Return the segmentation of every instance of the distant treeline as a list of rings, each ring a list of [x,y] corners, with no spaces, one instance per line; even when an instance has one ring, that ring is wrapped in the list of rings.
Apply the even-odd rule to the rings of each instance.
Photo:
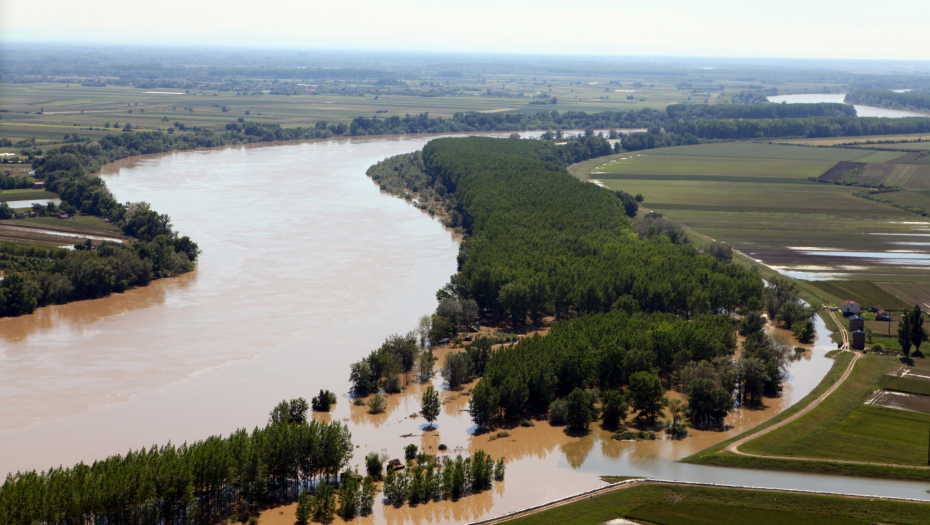
[[[81,462],[73,467],[58,467],[39,473],[33,471],[10,474],[0,488],[0,525],[44,524],[49,525],[72,525],[80,523],[103,525],[141,524],[213,524],[229,520],[237,509],[246,516],[264,503],[296,500],[298,491],[310,489],[315,485],[334,483],[351,458],[354,449],[348,428],[338,421],[330,423],[305,420],[306,413],[300,420],[269,425],[251,432],[241,429],[226,437],[214,436],[190,444],[157,446],[110,457],[87,465]]]
[[[797,137],[806,138],[919,133],[930,131],[930,118],[916,117],[892,119],[873,117],[813,117],[809,118],[688,120],[677,120],[666,122],[665,131],[681,134],[690,134],[703,139],[728,139],[732,140],[745,139]]]
[[[673,104],[666,107],[669,119],[774,119],[820,117],[821,116],[838,117],[842,116],[855,117],[856,113],[854,106],[840,103],[783,104],[764,103],[747,105],[741,104],[718,104],[714,105],[694,104]]]
[[[846,94],[845,101],[849,104],[857,104],[887,108],[892,109],[916,111],[921,112],[930,112],[930,94],[913,92],[897,93],[892,91],[879,89],[870,89],[868,90],[858,90],[852,91]]]

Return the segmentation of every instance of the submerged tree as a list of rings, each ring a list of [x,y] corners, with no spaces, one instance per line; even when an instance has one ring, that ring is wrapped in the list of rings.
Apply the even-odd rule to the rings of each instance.
[[[422,396],[421,405],[421,413],[428,423],[432,426],[432,423],[438,418],[441,408],[441,403],[439,395],[435,388],[430,384]]]

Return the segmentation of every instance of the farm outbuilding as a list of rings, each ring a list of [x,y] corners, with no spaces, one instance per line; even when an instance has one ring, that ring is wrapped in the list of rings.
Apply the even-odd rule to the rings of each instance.
[[[885,310],[881,309],[879,309],[876,313],[876,321],[891,321],[891,318],[889,314]]]
[[[860,313],[860,308],[859,304],[854,301],[850,300],[845,300],[841,306],[841,310],[844,315],[854,315]]]
[[[864,324],[865,320],[862,316],[854,315],[849,318],[849,329],[851,332],[858,331],[864,331]]]
[[[34,182],[33,181],[32,189],[44,189],[44,182],[38,181]]]
[[[851,332],[852,338],[852,348],[856,350],[864,350],[866,342],[866,336],[865,332],[861,330]]]

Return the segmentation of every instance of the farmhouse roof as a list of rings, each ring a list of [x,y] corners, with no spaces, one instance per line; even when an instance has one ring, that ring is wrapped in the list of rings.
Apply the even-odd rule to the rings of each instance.
[[[859,306],[857,305],[859,304],[852,300],[845,300],[847,301],[843,301],[842,305],[855,305]]]
[[[849,317],[849,320],[852,321],[864,321],[864,319],[863,317],[856,315]]]
[[[882,315],[887,313],[884,309],[880,309],[876,312],[878,315]]]
[[[864,334],[866,333],[860,330],[855,330],[857,331],[852,331],[852,334]]]

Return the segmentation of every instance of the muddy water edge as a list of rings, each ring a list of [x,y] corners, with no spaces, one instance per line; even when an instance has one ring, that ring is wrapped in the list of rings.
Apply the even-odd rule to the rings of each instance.
[[[128,159],[111,165],[101,174],[120,200],[145,200],[172,217],[175,228],[197,240],[204,251],[197,272],[106,298],[41,309],[33,315],[0,320],[0,472],[73,464],[156,443],[189,441],[265,423],[268,411],[282,398],[313,397],[322,387],[342,394],[332,414],[319,416],[349,423],[357,449],[352,464],[361,466],[366,453],[385,450],[391,458],[400,456],[405,445],[413,443],[432,453],[444,443],[452,454],[482,450],[508,461],[507,481],[486,492],[460,499],[397,509],[377,504],[375,513],[362,521],[374,523],[458,523],[514,510],[599,486],[601,474],[631,475],[867,493],[924,493],[911,484],[793,475],[683,465],[674,461],[749,429],[806,395],[828,371],[829,333],[818,323],[818,343],[800,360],[793,363],[783,396],[767,400],[765,409],[733,412],[728,432],[696,432],[682,441],[616,442],[596,426],[584,437],[572,437],[540,420],[532,427],[508,428],[508,438],[476,433],[465,409],[471,384],[458,392],[443,391],[444,406],[435,430],[425,431],[425,420],[415,417],[423,385],[410,384],[405,393],[389,396],[388,412],[374,417],[348,401],[348,365],[380,345],[386,335],[411,330],[417,317],[435,308],[434,293],[455,270],[458,241],[437,223],[399,199],[383,193],[364,175],[368,166],[388,156],[420,149],[431,137],[400,136],[237,147]],[[292,523],[292,507],[266,512],[261,521]]]

